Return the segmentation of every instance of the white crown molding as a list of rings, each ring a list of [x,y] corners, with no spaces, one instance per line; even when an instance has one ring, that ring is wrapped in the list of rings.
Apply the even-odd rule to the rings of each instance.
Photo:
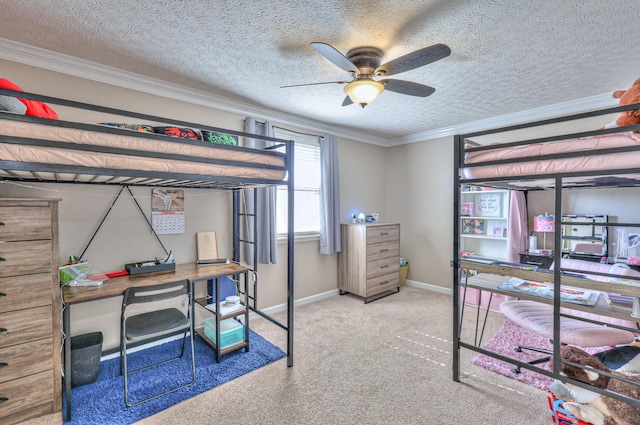
[[[588,97],[543,107],[532,109],[472,122],[427,131],[406,136],[389,141],[388,146],[394,146],[461,134],[463,134],[539,120],[577,113],[585,112],[607,107],[613,107],[617,105],[617,101],[611,97],[611,93]]]
[[[0,58],[11,61],[98,82],[190,103],[247,116],[254,116],[284,125],[290,125],[298,128],[323,134],[332,134],[339,137],[385,146],[389,140],[348,129],[342,128],[265,108],[175,84],[77,58],[9,40],[0,38]]]
[[[304,130],[326,134],[385,147],[389,147],[461,134],[575,113],[616,105],[610,93],[576,100],[482,120],[416,133],[394,139],[389,139],[340,127],[269,109],[190,88],[77,58],[9,40],[0,38],[0,58],[10,61],[78,77],[98,82],[220,110],[269,120],[280,125],[288,125]]]

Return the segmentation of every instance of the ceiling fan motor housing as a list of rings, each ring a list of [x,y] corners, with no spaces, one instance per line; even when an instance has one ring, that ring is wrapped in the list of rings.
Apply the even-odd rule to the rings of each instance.
[[[383,56],[383,51],[375,47],[368,46],[366,47],[361,47],[355,48],[347,52],[347,58],[358,68],[360,72],[357,77],[365,77],[367,76],[372,77],[376,69],[380,66]]]

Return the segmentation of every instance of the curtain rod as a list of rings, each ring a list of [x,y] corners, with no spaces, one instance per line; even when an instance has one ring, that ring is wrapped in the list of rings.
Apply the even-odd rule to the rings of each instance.
[[[277,126],[273,126],[273,128],[275,128],[286,131],[291,132],[297,134],[309,136],[317,137],[321,139],[324,139],[325,137],[321,135],[314,134],[301,132],[292,130],[285,128]],[[265,122],[255,121],[258,122],[261,124],[265,124]]]

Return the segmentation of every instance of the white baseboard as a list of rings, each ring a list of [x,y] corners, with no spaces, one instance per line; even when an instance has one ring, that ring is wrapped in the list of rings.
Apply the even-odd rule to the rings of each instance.
[[[406,280],[406,286],[410,286],[422,289],[424,289],[448,295],[453,295],[453,290],[450,288],[446,288],[441,286],[410,280]]]
[[[339,289],[335,289],[326,292],[310,296],[305,298],[299,299],[294,302],[294,306],[299,306],[310,303],[315,302],[338,295],[339,295]],[[269,315],[270,315],[287,310],[287,303],[280,304],[260,310]],[[250,313],[250,319],[254,317],[261,317],[255,313]]]

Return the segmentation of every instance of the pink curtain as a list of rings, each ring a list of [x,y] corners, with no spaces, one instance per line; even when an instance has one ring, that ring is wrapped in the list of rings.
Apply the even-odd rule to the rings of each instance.
[[[528,222],[526,200],[523,191],[510,191],[510,199],[508,220],[507,227],[507,259],[511,262],[519,262],[519,253],[527,250],[528,236]]]

